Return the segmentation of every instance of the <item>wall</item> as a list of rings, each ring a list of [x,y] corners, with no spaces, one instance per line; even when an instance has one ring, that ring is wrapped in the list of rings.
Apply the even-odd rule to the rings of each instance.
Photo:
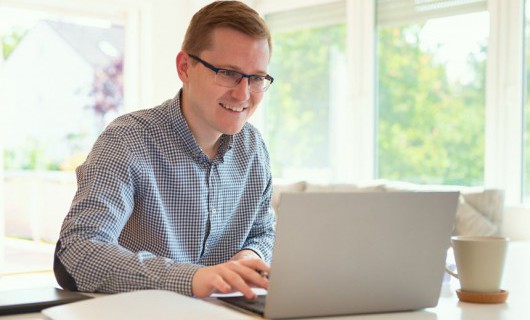
[[[151,70],[144,70],[148,75],[141,84],[148,95],[143,104],[150,106],[158,104],[174,96],[177,92],[181,85],[176,72],[175,63],[176,56],[180,49],[188,23],[191,17],[191,1],[154,0],[149,12],[144,12],[140,47],[143,55],[141,58]]]
[[[509,237],[513,240],[530,240],[530,207],[520,205],[522,206],[506,206],[504,209],[503,217],[502,234]]]

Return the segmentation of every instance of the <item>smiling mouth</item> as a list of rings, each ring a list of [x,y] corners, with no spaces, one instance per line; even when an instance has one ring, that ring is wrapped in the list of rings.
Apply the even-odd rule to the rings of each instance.
[[[225,109],[235,112],[241,112],[245,110],[247,108],[241,107],[237,107],[229,105],[223,103],[219,103],[220,106]]]

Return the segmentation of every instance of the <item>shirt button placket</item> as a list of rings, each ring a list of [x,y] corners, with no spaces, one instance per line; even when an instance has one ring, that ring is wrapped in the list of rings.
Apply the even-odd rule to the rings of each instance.
[[[218,212],[217,207],[217,192],[218,184],[216,183],[216,179],[217,173],[216,175],[217,165],[213,163],[210,167],[209,182],[209,198],[208,196],[209,203],[210,219],[211,223],[214,223],[216,216]]]

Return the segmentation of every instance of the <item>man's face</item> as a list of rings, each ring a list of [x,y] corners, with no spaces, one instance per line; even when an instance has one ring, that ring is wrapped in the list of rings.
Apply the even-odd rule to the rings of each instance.
[[[248,78],[243,78],[239,84],[232,88],[223,87],[215,82],[215,72],[209,69],[200,63],[191,63],[192,59],[188,58],[188,80],[185,84],[186,97],[183,106],[184,114],[194,135],[209,139],[216,139],[222,134],[232,135],[239,132],[246,122],[254,112],[263,97],[264,92],[250,92],[248,84]],[[228,69],[251,75],[266,75],[270,54],[267,40],[254,38],[235,30],[227,28],[217,28],[212,35],[212,47],[198,54],[199,58],[218,68]]]

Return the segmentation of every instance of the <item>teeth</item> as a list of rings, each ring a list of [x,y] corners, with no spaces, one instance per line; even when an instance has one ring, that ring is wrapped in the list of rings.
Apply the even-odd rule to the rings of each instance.
[[[220,103],[221,106],[226,109],[236,112],[241,112],[246,108],[241,107],[237,108],[239,107],[229,106],[231,105],[226,105],[222,103]]]

